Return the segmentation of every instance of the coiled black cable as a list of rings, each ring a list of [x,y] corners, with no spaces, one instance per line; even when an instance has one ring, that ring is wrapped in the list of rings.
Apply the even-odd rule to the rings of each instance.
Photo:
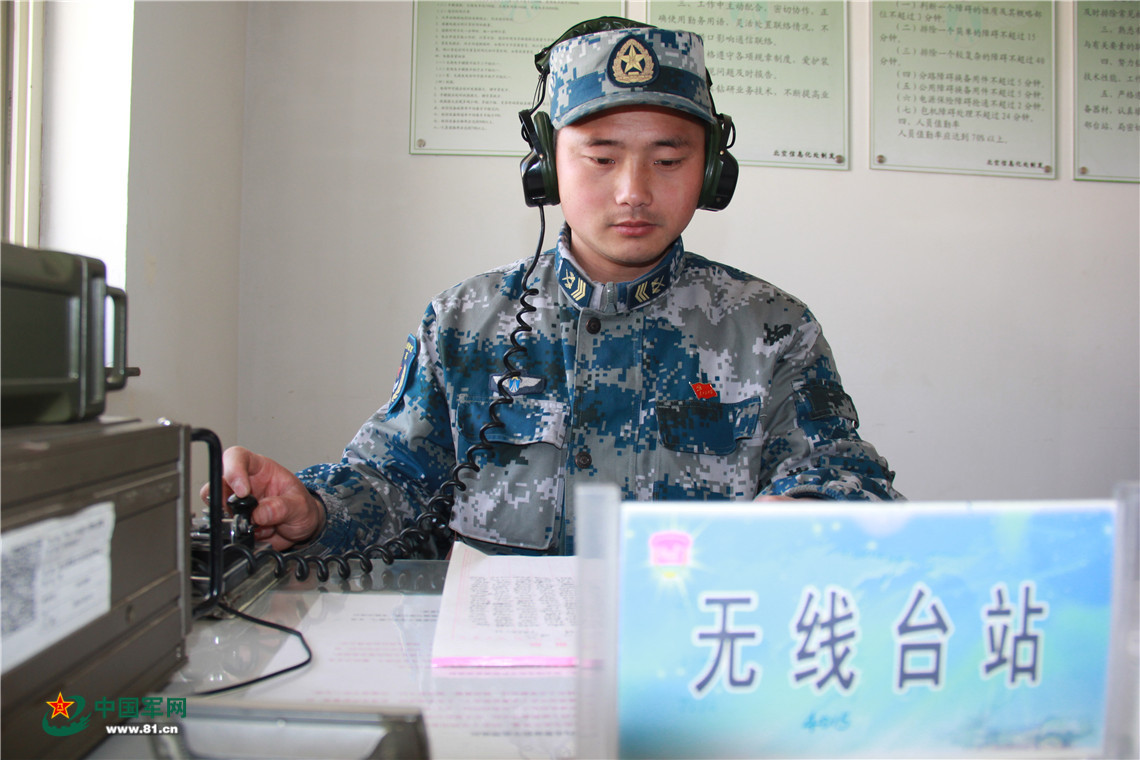
[[[373,569],[372,559],[378,558],[390,566],[395,559],[407,559],[433,553],[432,536],[445,540],[453,537],[449,526],[457,492],[465,491],[467,487],[463,480],[465,473],[476,474],[482,469],[474,458],[481,452],[489,452],[495,444],[486,437],[490,431],[505,427],[499,415],[499,407],[513,403],[513,397],[506,387],[510,381],[521,376],[522,372],[514,360],[526,356],[526,348],[519,339],[534,330],[525,318],[538,310],[529,300],[539,293],[538,289],[526,286],[533,274],[542,252],[545,236],[545,217],[543,207],[539,206],[540,227],[537,248],[521,281],[524,290],[519,298],[519,309],[515,316],[516,326],[509,335],[510,346],[501,358],[505,371],[496,384],[498,395],[488,406],[489,421],[478,430],[479,441],[468,448],[462,461],[457,461],[448,478],[438,489],[417,518],[392,538],[341,554],[303,556],[298,553],[284,553],[268,548],[255,552],[247,546],[232,544],[224,548],[226,552],[236,553],[244,560],[251,576],[258,566],[268,561],[275,563],[275,575],[284,576],[290,564],[295,565],[294,574],[298,580],[306,580],[310,574],[310,567],[314,567],[319,581],[324,582],[330,578],[329,564],[335,565],[342,579],[351,576],[350,560],[356,560],[365,574]]]

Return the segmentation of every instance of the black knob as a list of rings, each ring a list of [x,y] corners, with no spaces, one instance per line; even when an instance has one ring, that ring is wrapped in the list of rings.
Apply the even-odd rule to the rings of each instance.
[[[227,503],[232,510],[233,518],[224,522],[229,524],[231,533],[230,538],[230,543],[238,543],[252,547],[254,540],[254,524],[252,520],[252,514],[258,503],[255,497],[250,496],[239,498],[235,496],[231,496]]]
[[[239,498],[234,495],[229,498],[228,503],[234,515],[240,515],[249,520],[252,513],[258,504],[257,499],[252,496],[248,496]]]

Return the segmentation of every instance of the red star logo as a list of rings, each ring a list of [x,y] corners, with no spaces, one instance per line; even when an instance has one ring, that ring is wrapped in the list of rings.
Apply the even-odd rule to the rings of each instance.
[[[61,715],[65,718],[70,718],[68,711],[71,706],[76,702],[65,700],[60,691],[54,703],[50,701],[46,702],[53,710],[51,719]]]

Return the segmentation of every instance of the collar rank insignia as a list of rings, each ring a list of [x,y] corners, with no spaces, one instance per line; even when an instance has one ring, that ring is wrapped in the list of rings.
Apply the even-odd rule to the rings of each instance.
[[[641,282],[634,291],[633,296],[637,303],[643,303],[651,297],[660,293],[665,287],[664,277],[657,277],[650,281]]]
[[[628,36],[620,41],[615,47],[611,55],[607,71],[608,77],[614,84],[625,87],[647,85],[656,79],[659,67],[657,58],[651,48],[635,36]]]
[[[566,293],[578,306],[586,306],[591,301],[593,287],[585,278],[581,276],[567,260],[562,260],[559,273],[559,282]]]

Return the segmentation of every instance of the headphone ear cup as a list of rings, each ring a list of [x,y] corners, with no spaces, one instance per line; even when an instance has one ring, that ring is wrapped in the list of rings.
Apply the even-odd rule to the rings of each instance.
[[[708,130],[705,167],[705,176],[698,204],[701,209],[717,211],[722,210],[728,205],[734,192],[740,170],[736,160],[727,150],[729,140],[733,132],[732,119],[724,114],[719,114],[715,125]]]
[[[526,205],[531,206],[558,205],[559,199],[554,152],[555,143],[554,130],[548,114],[541,111],[532,114],[528,111],[521,111],[520,115],[524,136],[531,147],[531,152],[519,163]]]

